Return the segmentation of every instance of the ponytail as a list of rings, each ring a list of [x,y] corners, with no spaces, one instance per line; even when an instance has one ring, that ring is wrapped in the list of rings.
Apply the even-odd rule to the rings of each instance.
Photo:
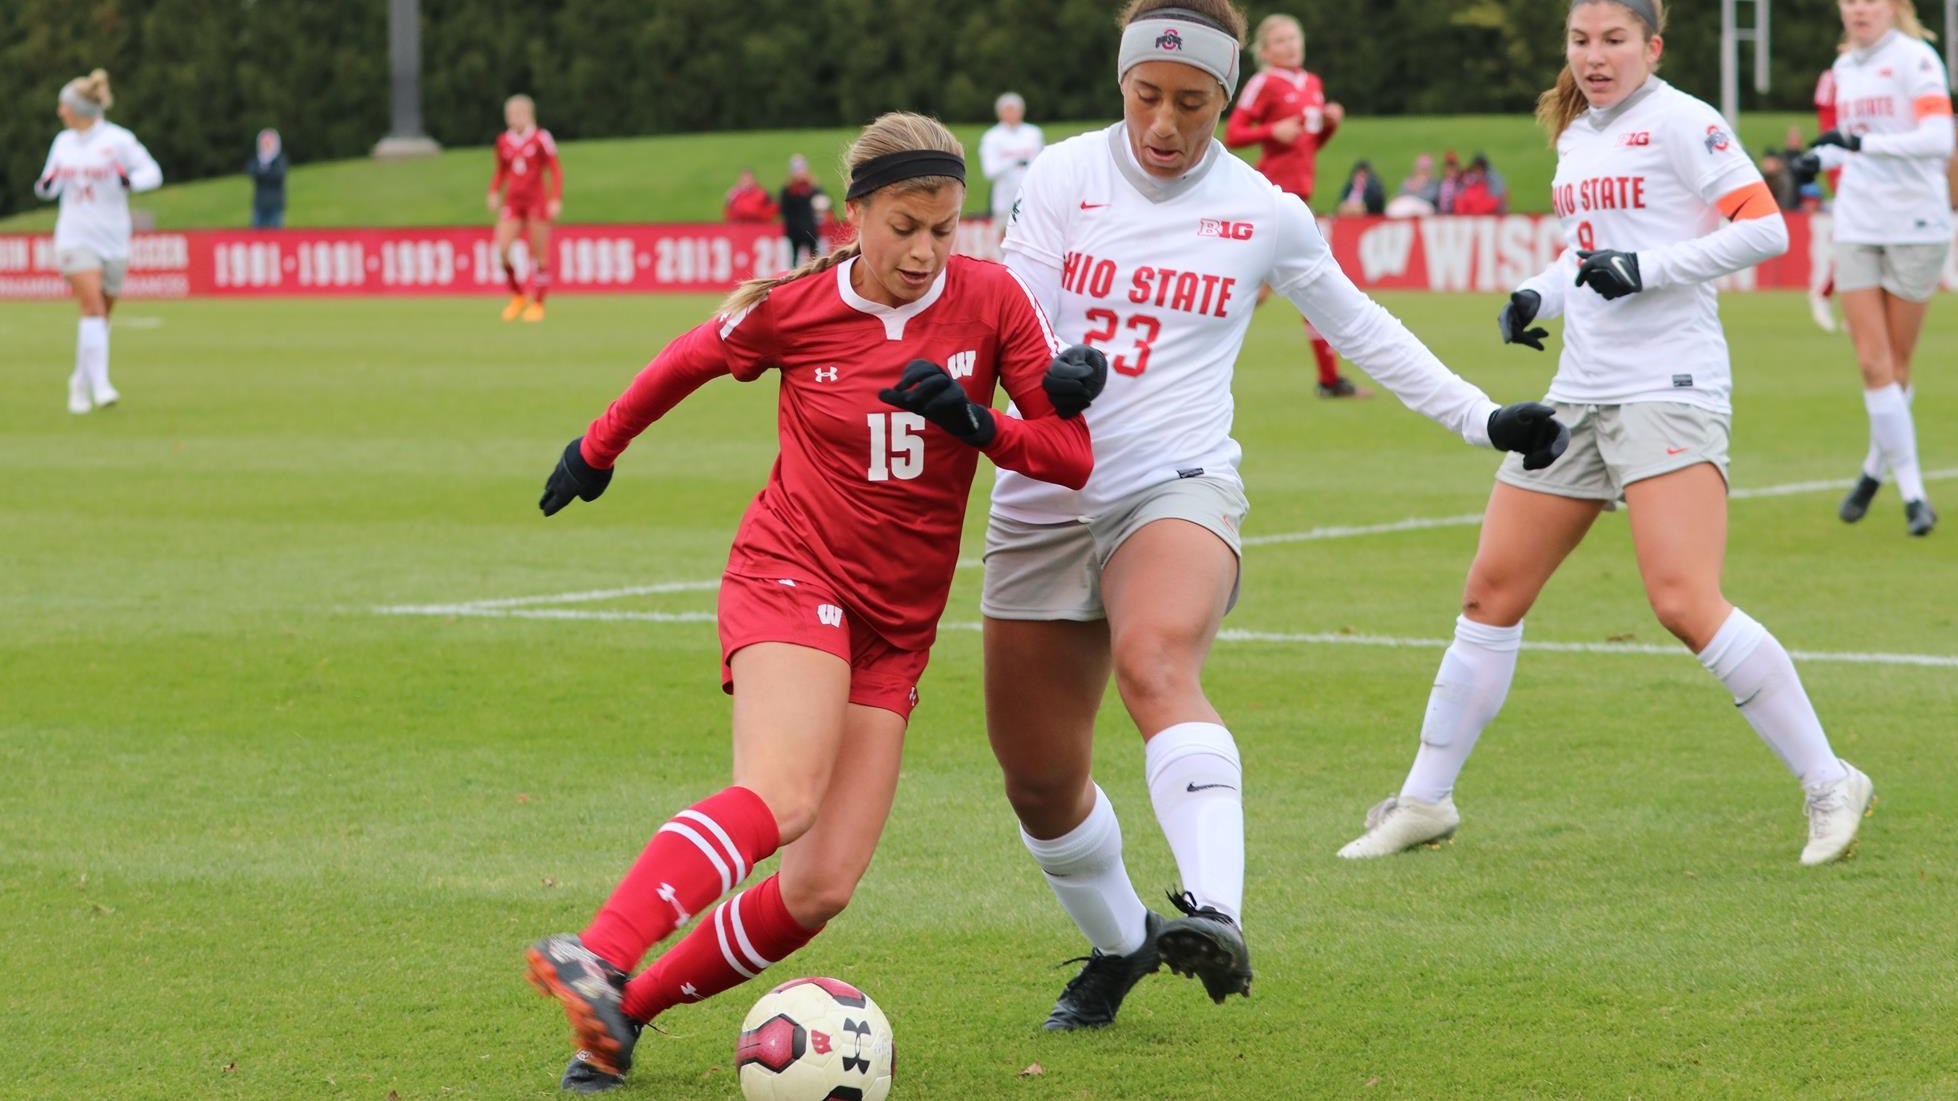
[[[113,102],[110,86],[109,75],[105,69],[97,68],[79,81],[79,90],[105,110],[112,106]]]
[[[1589,108],[1588,102],[1581,89],[1575,74],[1567,64],[1559,74],[1554,87],[1541,93],[1538,99],[1535,114],[1536,122],[1548,133],[1550,146],[1555,147],[1564,131]]]
[[[854,241],[825,255],[814,257],[794,269],[776,276],[748,280],[740,284],[721,305],[718,311],[719,316],[730,317],[751,309],[765,299],[774,288],[792,281],[820,273],[857,256],[860,252],[860,244]]]

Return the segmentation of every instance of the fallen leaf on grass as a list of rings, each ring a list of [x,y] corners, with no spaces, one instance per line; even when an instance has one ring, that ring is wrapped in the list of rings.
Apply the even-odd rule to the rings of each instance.
[[[1626,643],[1636,641],[1636,633],[1624,633],[1620,634],[1608,635],[1606,641],[1612,643]]]
[[[399,1096],[397,1092],[398,1091],[390,1090],[385,1100],[386,1101],[399,1101]]]
[[[524,804],[528,802],[529,798],[527,794],[523,794],[519,793],[517,797],[517,802],[520,804]]]
[[[1044,1067],[1036,1061],[1018,1072],[1016,1076],[1020,1078],[1025,1078],[1044,1075]]]
[[[1380,1077],[1376,1076],[1367,1080],[1364,1085],[1368,1088],[1376,1086],[1380,1081]]]
[[[106,915],[115,913],[115,908],[99,903],[93,904],[93,911],[97,914]]]
[[[88,885],[88,873],[83,873],[79,876],[76,886],[78,890],[86,890]]]
[[[540,880],[545,888],[553,888],[558,884],[554,877],[545,876]]]
[[[228,1062],[222,1069],[222,1073],[230,1073],[235,1072],[237,1068],[237,1065],[234,1060],[233,1062]]]

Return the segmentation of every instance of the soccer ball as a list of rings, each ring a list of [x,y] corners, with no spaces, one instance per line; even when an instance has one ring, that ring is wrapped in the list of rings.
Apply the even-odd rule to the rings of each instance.
[[[866,994],[834,978],[810,977],[786,981],[760,998],[744,1020],[737,1046],[736,1067],[746,1101],[882,1101],[890,1091],[894,1066],[894,1045],[887,1017]]]

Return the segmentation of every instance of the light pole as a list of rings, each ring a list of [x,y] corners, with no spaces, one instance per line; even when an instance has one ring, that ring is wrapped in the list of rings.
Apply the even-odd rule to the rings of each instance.
[[[422,125],[420,79],[419,0],[389,0],[388,14],[392,112],[390,132],[374,147],[373,157],[384,160],[405,159],[432,155],[440,152],[440,146],[424,133]]]

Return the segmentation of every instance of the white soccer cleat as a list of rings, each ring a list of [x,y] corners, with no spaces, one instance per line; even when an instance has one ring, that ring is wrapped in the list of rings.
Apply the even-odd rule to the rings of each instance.
[[[1803,865],[1812,866],[1830,863],[1844,856],[1855,842],[1862,822],[1874,803],[1873,783],[1868,776],[1844,760],[1845,778],[1834,783],[1807,789],[1805,812],[1809,820],[1809,839],[1799,859]]]
[[[1369,810],[1366,820],[1366,833],[1339,850],[1338,857],[1349,859],[1364,859],[1388,856],[1420,845],[1443,840],[1453,835],[1462,820],[1450,796],[1435,804],[1401,799],[1397,796],[1387,798]]]
[[[1829,297],[1819,293],[1809,292],[1808,300],[1812,318],[1817,326],[1828,334],[1838,332],[1838,326]]]
[[[68,411],[72,414],[80,415],[90,413],[93,407],[86,381],[78,379],[71,379],[68,400]]]
[[[119,402],[119,393],[111,386],[105,386],[93,393],[93,403],[98,408],[112,406]]]

